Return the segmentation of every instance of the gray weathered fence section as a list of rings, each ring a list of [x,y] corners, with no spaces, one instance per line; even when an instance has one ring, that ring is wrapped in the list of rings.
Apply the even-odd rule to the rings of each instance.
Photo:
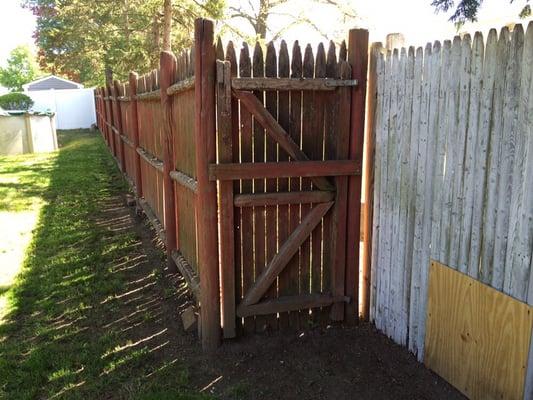
[[[371,317],[379,329],[423,359],[428,275],[430,258],[456,269],[522,301],[533,304],[533,281],[530,277],[533,239],[533,21],[525,32],[520,24],[513,29],[491,30],[485,42],[481,33],[419,48],[399,49],[385,53],[379,47],[373,46],[377,77],[374,133],[375,151]]]

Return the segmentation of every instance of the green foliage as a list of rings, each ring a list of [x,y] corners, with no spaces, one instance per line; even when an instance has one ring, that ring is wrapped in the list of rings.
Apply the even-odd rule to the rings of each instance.
[[[459,0],[456,5],[455,0],[433,0],[431,4],[437,12],[447,12],[453,9],[454,11],[450,18],[450,20],[460,27],[466,22],[473,22],[477,21],[478,12],[484,0]],[[530,0],[522,0],[524,5],[519,15],[520,18],[525,18],[531,15],[531,11]],[[515,0],[510,0],[511,4]]]
[[[0,84],[8,88],[13,91],[22,91],[22,85],[32,81],[39,76],[40,71],[34,55],[31,51],[28,46],[21,45],[12,50],[7,61],[7,66],[4,68],[0,68]]]
[[[94,1],[90,0],[23,0],[23,4],[32,10],[37,17],[36,40],[40,49],[40,61],[43,69],[64,75],[88,85],[98,85],[103,83],[105,74],[112,71],[115,79],[125,80],[130,71],[145,72],[157,66],[161,47],[163,18],[163,0]],[[221,15],[225,0],[174,0],[172,46],[174,51],[179,51],[191,45],[195,17],[205,16],[216,18]]]
[[[28,96],[22,93],[10,93],[0,96],[0,107],[6,110],[27,110],[32,107],[34,103],[32,99]]]

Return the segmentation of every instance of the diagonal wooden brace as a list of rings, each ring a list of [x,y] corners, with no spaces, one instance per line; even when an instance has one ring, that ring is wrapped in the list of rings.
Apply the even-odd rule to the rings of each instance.
[[[293,140],[285,130],[268,111],[252,92],[233,90],[234,94],[248,110],[252,113],[254,117],[263,127],[272,139],[276,141],[291,157],[298,161],[306,161],[310,160],[307,156]],[[315,177],[311,180],[320,190],[334,190],[334,186],[330,183],[328,179],[324,177]]]
[[[245,296],[242,302],[243,306],[248,306],[257,303],[269,288],[276,278],[286,266],[302,244],[311,233],[334,203],[335,202],[328,202],[315,205],[289,237],[276,254],[266,268],[261,274],[255,283]]]

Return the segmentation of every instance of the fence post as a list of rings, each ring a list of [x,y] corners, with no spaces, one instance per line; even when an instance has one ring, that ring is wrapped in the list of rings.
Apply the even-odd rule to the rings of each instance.
[[[120,84],[116,79],[113,83],[113,90],[114,94],[113,99],[115,105],[115,109],[116,113],[115,112],[117,134],[119,141],[120,156],[119,161],[121,172],[126,172],[125,165],[124,142],[122,136],[124,133],[122,127],[122,110],[121,105],[118,98],[120,94],[119,86]]]
[[[172,259],[172,251],[177,248],[176,237],[176,217],[175,204],[174,185],[171,178],[170,173],[174,168],[173,137],[172,128],[172,98],[167,94],[167,90],[174,82],[176,74],[176,58],[171,52],[163,51],[160,55],[160,89],[161,103],[163,114],[163,181],[164,203],[164,222],[166,241],[167,264],[170,272],[176,272],[177,268]]]
[[[111,91],[110,86],[106,85],[105,88],[106,98],[106,107],[107,125],[106,123],[108,135],[110,141],[112,154],[116,158],[116,148],[115,135],[113,129],[114,126],[113,121],[113,113],[111,101],[110,96],[111,98]]]
[[[143,195],[141,174],[140,161],[140,156],[137,151],[139,147],[139,129],[138,122],[137,97],[136,99],[137,91],[137,87],[138,75],[131,71],[129,75],[130,102],[131,114],[130,112],[131,120],[130,128],[133,137],[134,165],[134,180],[136,191],[137,203]]]
[[[358,83],[352,90],[351,109],[351,128],[349,151],[349,159],[354,160],[362,166],[365,122],[365,108],[368,53],[368,31],[364,29],[353,29],[349,31],[348,50],[348,61],[352,68],[352,79],[356,79]],[[345,292],[352,300],[345,308],[345,321],[352,322],[358,317],[359,293],[360,218],[361,210],[361,189],[362,175],[349,176],[348,197],[347,229],[346,242],[346,281]],[[368,285],[370,281],[364,281],[363,286]]]
[[[101,87],[101,101],[102,123],[102,131],[104,135],[106,142],[108,148],[111,149],[111,145],[108,131],[107,118],[106,100],[105,100],[107,95],[105,87]]]
[[[200,295],[200,304],[201,342],[204,350],[214,350],[220,344],[220,308],[217,227],[217,204],[216,181],[210,181],[208,172],[209,164],[216,162],[215,100],[215,53],[213,29],[213,22],[203,19],[196,19],[195,24],[195,114],[196,168],[198,187],[197,203],[198,263],[201,290]]]
[[[368,65],[368,80],[367,91],[365,139],[363,159],[363,180],[362,184],[364,188],[363,211],[363,222],[362,226],[363,234],[363,243],[362,272],[361,276],[363,281],[361,286],[362,312],[361,316],[363,320],[368,321],[370,317],[371,268],[372,242],[373,204],[374,182],[374,120],[375,104],[377,96],[377,76],[376,67],[377,59],[382,49],[382,43],[373,43],[370,49],[370,57]]]

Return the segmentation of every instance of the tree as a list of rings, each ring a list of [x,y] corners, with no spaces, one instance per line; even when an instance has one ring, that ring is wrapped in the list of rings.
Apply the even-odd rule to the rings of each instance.
[[[23,93],[10,93],[0,96],[0,108],[7,110],[27,110],[32,107],[34,103],[32,99],[28,96]]]
[[[433,0],[431,4],[435,8],[437,12],[447,12],[452,9],[455,9],[449,20],[453,22],[458,26],[460,26],[469,21],[473,22],[477,21],[477,17],[479,9],[482,4],[483,0],[459,0],[456,6],[455,0]],[[525,4],[519,14],[519,18],[525,18],[531,15],[531,11],[530,0],[523,0]],[[514,0],[510,0],[511,4]]]
[[[31,9],[37,17],[36,42],[40,49],[40,62],[43,69],[60,73],[88,85],[101,85],[106,78],[108,84],[113,78],[125,80],[130,70],[144,72],[158,65],[159,53],[162,49],[161,34],[164,24],[164,0],[125,0],[105,1],[83,0],[23,0],[25,6]],[[205,16],[216,18],[222,14],[223,0],[181,0],[174,4],[170,3],[172,7],[172,19],[175,24],[170,37],[176,51],[191,45],[194,21],[196,17]]]
[[[163,34],[163,42],[162,49],[165,51],[171,51],[171,43],[172,21],[172,0],[164,0],[164,11]]]
[[[0,68],[0,84],[13,91],[22,91],[22,85],[32,81],[39,76],[40,71],[34,55],[28,46],[24,45],[21,45],[14,48],[11,52],[5,68]]]
[[[235,5],[228,6],[225,24],[225,28],[232,31],[245,39],[274,40],[278,39],[289,29],[298,25],[307,25],[316,31],[327,40],[334,39],[336,32],[327,32],[320,28],[317,22],[321,14],[316,12],[316,6],[327,7],[334,11],[336,15],[335,21],[339,28],[348,23],[353,23],[357,16],[355,11],[351,5],[349,0],[311,0],[302,2],[297,0],[249,0],[246,2],[240,1]],[[250,38],[243,32],[237,29],[233,23],[236,20],[244,21],[250,25],[255,33],[255,38]],[[285,18],[287,22],[284,27],[275,31],[270,28],[269,20],[272,18]]]

